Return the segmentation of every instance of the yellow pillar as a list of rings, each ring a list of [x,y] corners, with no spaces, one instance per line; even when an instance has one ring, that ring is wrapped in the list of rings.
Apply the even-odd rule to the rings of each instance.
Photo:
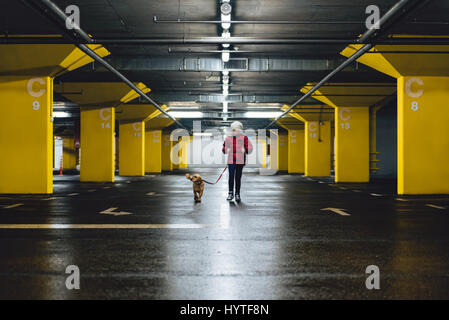
[[[145,176],[145,122],[140,121],[138,122],[120,124],[119,139],[119,176]]]
[[[399,77],[398,82],[398,194],[449,194],[449,110],[448,106],[449,96],[449,77]]]
[[[67,137],[63,137],[63,169],[76,169],[77,151],[75,147],[74,138]]]
[[[288,173],[304,173],[305,171],[304,164],[305,166],[305,150],[304,145],[305,143],[304,130],[289,130],[288,141]]]
[[[278,147],[279,159],[278,158],[279,162],[278,168],[279,166],[279,171],[287,171],[288,169],[288,134],[284,133],[280,133],[279,136],[279,143]]]
[[[365,107],[337,107],[335,110],[335,182],[369,182],[369,108]]]
[[[319,121],[307,121],[305,128],[305,176],[314,176],[318,177],[323,176],[330,176],[331,158],[331,128],[330,121],[321,121],[321,125]]]
[[[151,130],[146,132],[145,141],[145,171],[152,173],[161,173],[162,169],[162,130]]]
[[[162,170],[167,171],[172,171],[173,169],[173,164],[170,157],[172,148],[173,146],[173,141],[171,141],[169,133],[163,133],[162,136],[163,141],[162,148]]]
[[[115,131],[115,113],[114,108],[81,108],[81,165],[80,180],[83,182],[114,182],[115,170],[115,141],[114,137]]]
[[[0,193],[37,193],[47,194],[53,192],[52,162],[53,156],[53,124],[51,119],[52,115],[53,91],[53,78],[47,77],[4,76],[0,78]]]
[[[377,45],[370,50],[376,54],[369,53],[362,56],[358,61],[393,77],[397,78],[398,112],[398,194],[449,194],[449,129],[449,111],[446,104],[449,99],[449,59],[440,53],[449,50],[449,46],[426,46],[424,52],[422,46],[417,45],[407,46],[383,45]],[[341,52],[346,56],[351,56],[361,45],[351,45]]]
[[[190,140],[190,138],[185,136],[182,136],[180,142],[180,160],[179,169],[184,169],[188,167],[188,147]]]

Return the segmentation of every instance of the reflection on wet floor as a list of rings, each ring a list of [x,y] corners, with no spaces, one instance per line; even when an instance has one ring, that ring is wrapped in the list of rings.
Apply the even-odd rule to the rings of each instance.
[[[0,200],[0,298],[134,298],[157,299],[309,299],[363,298],[449,298],[449,196],[396,197],[394,182],[380,181],[369,184],[352,184],[336,185],[329,179],[310,179],[297,175],[260,176],[255,169],[245,169],[241,203],[226,202],[227,188],[226,176],[218,185],[206,187],[202,203],[194,203],[191,183],[184,178],[184,173],[148,176],[139,178],[117,177],[116,184],[80,183],[78,176],[55,177],[55,193],[51,195],[1,195]],[[65,288],[65,267],[72,264],[79,266],[81,274],[81,290],[71,292]],[[381,276],[381,290],[367,290],[365,268],[370,265],[378,265]],[[191,169],[212,181],[220,173],[219,169]],[[340,215],[339,210],[349,215]]]

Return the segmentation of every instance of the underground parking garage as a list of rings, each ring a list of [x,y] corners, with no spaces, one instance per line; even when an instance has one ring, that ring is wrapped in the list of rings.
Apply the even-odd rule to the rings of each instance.
[[[157,300],[255,300],[260,304],[244,308],[221,306],[212,311],[188,305],[172,309],[175,315],[234,315],[270,313],[269,305],[262,300],[339,299],[449,299],[449,290],[449,52],[449,2],[442,0],[419,1],[413,0],[281,0],[277,1],[211,0],[114,0],[68,1],[62,0],[0,1],[0,299],[134,299]]]

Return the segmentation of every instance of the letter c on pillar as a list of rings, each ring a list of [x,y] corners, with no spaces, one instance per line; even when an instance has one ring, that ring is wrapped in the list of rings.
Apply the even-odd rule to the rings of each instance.
[[[108,108],[104,108],[99,111],[100,119],[104,121],[106,121],[110,119],[111,119],[111,110]],[[107,115],[103,114],[106,112],[110,114]]]
[[[141,129],[141,124],[138,122],[134,122],[132,126],[134,131],[140,131]]]
[[[339,113],[339,116],[342,121],[347,121],[351,119],[351,114],[350,116],[351,110],[347,108],[342,108]],[[347,112],[347,114],[348,115],[344,116],[343,112]]]
[[[419,78],[410,78],[406,83],[406,92],[410,97],[414,98],[418,98],[422,96],[424,92],[423,88],[419,90],[414,92],[411,88],[414,82],[420,85],[421,86],[425,85],[424,84],[423,80]]]
[[[44,87],[45,83],[44,79],[40,78],[32,78],[34,79],[30,79],[27,84],[27,90],[30,96],[37,98],[42,96],[45,92],[46,90],[43,88],[42,88],[38,91],[33,91],[33,85],[36,81],[37,82]]]

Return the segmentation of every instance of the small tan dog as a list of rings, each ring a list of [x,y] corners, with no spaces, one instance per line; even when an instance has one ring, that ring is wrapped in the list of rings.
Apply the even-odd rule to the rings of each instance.
[[[193,183],[193,188],[194,198],[195,202],[201,202],[201,198],[203,194],[204,188],[205,183],[204,182],[199,174],[195,174],[191,176],[189,175],[191,174],[186,174],[186,178],[192,181]]]

